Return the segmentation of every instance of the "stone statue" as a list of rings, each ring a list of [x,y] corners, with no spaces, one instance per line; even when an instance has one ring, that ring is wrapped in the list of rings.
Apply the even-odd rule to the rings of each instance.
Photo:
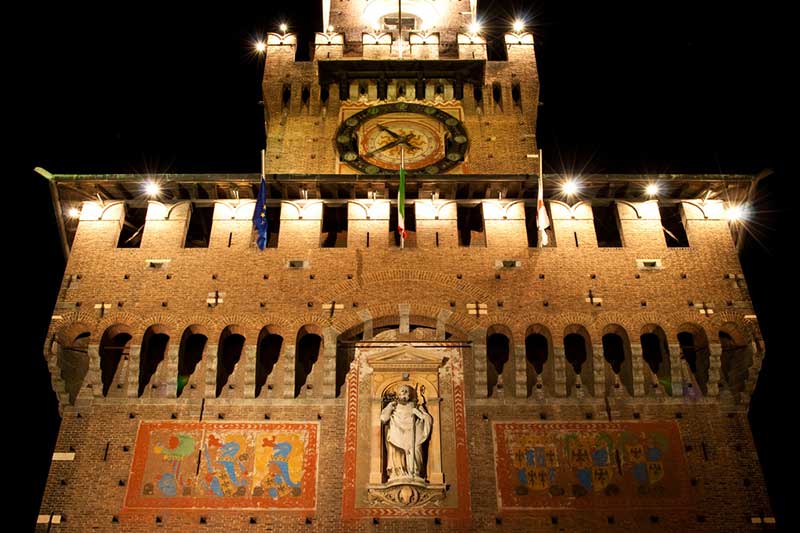
[[[386,453],[387,459],[386,466],[389,482],[403,478],[412,478],[421,479],[420,471],[423,463],[422,445],[430,438],[433,417],[428,413],[422,396],[422,403],[417,403],[415,390],[408,385],[400,385],[397,390],[396,400],[392,401],[383,408],[380,418],[382,424],[387,424],[386,434]]]

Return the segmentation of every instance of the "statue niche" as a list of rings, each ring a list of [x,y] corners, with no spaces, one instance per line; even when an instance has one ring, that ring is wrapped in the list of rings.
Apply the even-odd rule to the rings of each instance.
[[[368,363],[372,370],[372,403],[370,424],[372,428],[370,451],[370,482],[367,488],[369,501],[373,506],[412,507],[438,505],[444,500],[446,488],[442,471],[440,405],[438,373],[445,360],[442,354],[410,347],[404,347],[368,357]]]

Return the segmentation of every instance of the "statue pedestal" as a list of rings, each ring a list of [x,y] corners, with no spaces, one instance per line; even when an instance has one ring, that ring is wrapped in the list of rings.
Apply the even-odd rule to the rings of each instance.
[[[427,483],[420,477],[408,477],[406,478],[397,478],[385,484],[371,484],[367,486],[369,501],[371,505],[394,507],[419,507],[429,505],[437,505],[445,499],[446,489],[444,484]]]

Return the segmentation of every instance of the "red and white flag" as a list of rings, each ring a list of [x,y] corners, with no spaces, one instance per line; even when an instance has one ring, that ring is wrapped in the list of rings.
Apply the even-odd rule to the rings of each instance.
[[[543,199],[543,184],[542,173],[540,169],[538,183],[537,210],[537,227],[539,231],[539,247],[547,246],[549,241],[547,236],[546,229],[550,227],[549,216],[548,218],[547,211]]]

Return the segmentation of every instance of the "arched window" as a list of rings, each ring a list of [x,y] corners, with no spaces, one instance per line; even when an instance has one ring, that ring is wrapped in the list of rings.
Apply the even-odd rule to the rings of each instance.
[[[719,333],[719,337],[722,349],[721,360],[721,377],[724,384],[738,401],[740,395],[744,392],[750,368],[753,364],[753,353],[747,337],[735,324],[725,324]]]
[[[304,388],[309,391],[313,390],[313,384],[310,378],[315,365],[317,363],[322,345],[322,340],[321,336],[315,333],[311,333],[308,327],[304,326],[298,333],[296,348],[295,377],[295,387],[294,396],[298,397]]]
[[[577,376],[580,376],[580,387],[592,394],[593,392],[593,374],[591,352],[588,332],[581,326],[570,326],[567,329],[564,339],[564,352],[567,364],[567,380],[568,394],[573,394],[578,388],[578,383]]]
[[[532,396],[534,389],[541,389],[545,387],[544,378],[545,364],[547,363],[549,354],[549,344],[546,336],[539,333],[531,333],[526,336],[525,343],[526,365],[526,386],[527,396]]]
[[[259,397],[270,376],[274,372],[280,356],[284,337],[270,332],[269,328],[263,328],[260,334],[257,352],[256,365],[255,396]],[[273,388],[270,382],[268,389]]]
[[[118,376],[120,363],[127,360],[129,356],[130,344],[132,337],[127,327],[118,325],[109,327],[103,335],[99,348],[101,379],[103,387],[103,396],[108,396],[114,384],[116,389],[122,390],[124,385],[124,376]]]
[[[649,390],[654,391],[659,384],[663,387],[667,394],[672,394],[672,381],[669,354],[666,338],[663,329],[655,325],[650,325],[643,327],[643,332],[640,338],[643,358],[651,372],[655,377],[655,384],[650,380],[645,381],[651,383]]]
[[[697,386],[702,394],[706,394],[708,382],[710,362],[707,338],[703,329],[696,325],[692,324],[684,324],[679,328],[679,332],[677,336],[681,352],[681,358],[685,363],[692,375],[689,382],[684,385],[690,390]]]
[[[164,360],[167,347],[169,340],[169,336],[165,334],[160,326],[151,326],[146,331],[142,341],[139,365],[139,377],[138,396],[141,397],[157,370],[160,363]]]
[[[245,339],[241,334],[235,333],[232,327],[228,326],[221,334],[218,352],[216,388],[216,397],[220,397],[223,391],[235,369],[236,366],[240,359],[244,345]]]
[[[606,373],[606,392],[610,394],[615,387],[624,387],[628,394],[633,395],[633,378],[631,354],[628,334],[622,326],[615,324],[609,324],[603,330],[602,342],[604,359],[608,363]]]
[[[64,383],[66,391],[69,397],[69,403],[73,406],[80,391],[89,366],[88,353],[88,344],[90,336],[90,332],[86,331],[79,334],[67,345],[60,347],[58,354],[58,364],[60,371],[60,376]]]
[[[501,333],[494,333],[487,336],[487,344],[486,348],[487,352],[487,384],[488,388],[487,395],[492,396],[503,388],[503,382],[502,377],[504,368],[509,359],[509,340],[507,336]]]
[[[178,359],[177,396],[180,397],[195,371],[198,365],[202,360],[205,347],[207,343],[207,336],[199,332],[199,326],[191,326],[183,332]]]

